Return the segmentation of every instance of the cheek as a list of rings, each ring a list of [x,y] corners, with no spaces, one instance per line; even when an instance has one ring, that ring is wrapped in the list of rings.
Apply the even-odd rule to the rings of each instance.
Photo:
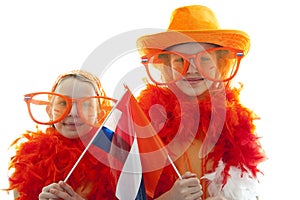
[[[92,127],[88,125],[82,125],[84,126],[77,127],[76,131],[77,131],[75,136],[72,137],[81,137],[89,133],[92,129]]]
[[[54,126],[56,130],[60,133],[62,132],[62,123],[60,122],[56,123],[55,122]]]
[[[217,67],[215,66],[213,66],[209,68],[208,73],[210,77],[214,78],[216,75],[217,71]]]
[[[51,107],[49,105],[46,107],[46,111],[50,119],[52,119],[53,115],[52,117]]]

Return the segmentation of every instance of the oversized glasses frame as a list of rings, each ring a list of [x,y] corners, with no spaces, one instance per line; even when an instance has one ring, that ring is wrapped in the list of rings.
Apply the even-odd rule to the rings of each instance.
[[[160,50],[156,52],[141,57],[141,62],[145,67],[150,80],[157,84],[168,84],[173,83],[183,78],[188,71],[190,64],[190,60],[192,60],[198,71],[205,79],[216,82],[226,82],[231,80],[237,73],[241,60],[244,56],[244,52],[241,50],[225,47],[215,47],[217,48],[212,48],[201,51],[195,54],[187,54],[176,52]],[[204,69],[211,67],[214,66],[218,73],[218,75],[212,78]],[[178,61],[177,64],[181,67],[174,67],[170,64],[170,60],[171,56],[176,57]],[[223,69],[217,65],[221,65],[221,62],[229,64]],[[172,72],[175,73],[175,77],[170,78]],[[228,67],[228,72],[225,72]],[[168,78],[164,77],[168,76]],[[218,56],[215,58],[213,57]]]
[[[81,98],[72,98],[65,96],[61,94],[50,92],[38,92],[34,93],[24,94],[24,101],[26,102],[28,110],[30,116],[33,121],[39,124],[47,125],[51,125],[56,123],[64,119],[69,113],[74,103],[76,103],[77,110],[78,114],[83,121],[90,126],[99,127],[104,119],[117,101],[112,98],[101,96],[92,96]],[[96,120],[92,122],[89,118],[89,113],[85,111],[92,108],[91,112],[97,113]],[[51,108],[56,112],[56,119],[50,119],[50,113]],[[94,105],[96,102],[96,106],[91,105],[92,101]],[[53,105],[55,100],[57,102]]]

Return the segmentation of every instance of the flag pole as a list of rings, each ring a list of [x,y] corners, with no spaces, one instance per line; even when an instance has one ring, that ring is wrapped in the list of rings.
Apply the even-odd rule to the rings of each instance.
[[[181,175],[178,170],[173,161],[167,152],[167,157],[172,166],[174,170],[178,176],[181,181],[183,179]]]
[[[97,136],[100,132],[103,126],[107,121],[111,115],[112,113],[118,105],[120,101],[117,101],[116,103],[111,110],[108,115],[99,128],[90,141],[80,156],[77,160],[75,164],[74,164],[72,168],[66,177],[65,176],[64,182],[66,182],[69,178],[81,160],[93,142]],[[120,99],[126,94],[126,90],[123,95],[122,95]]]

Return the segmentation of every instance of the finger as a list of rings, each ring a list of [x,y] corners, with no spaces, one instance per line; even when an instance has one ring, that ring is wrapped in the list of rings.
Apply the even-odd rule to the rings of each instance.
[[[201,199],[201,197],[203,194],[202,190],[190,190],[189,189],[188,194],[185,199],[190,200],[197,200]]]
[[[185,185],[188,187],[200,187],[198,188],[202,189],[202,187],[200,183],[200,180],[197,178],[187,178],[189,179],[184,179]]]
[[[67,193],[68,192],[57,190],[52,188],[51,190],[50,188],[50,192],[56,196],[60,198],[58,199],[71,200],[72,198],[72,196]]]
[[[57,183],[53,183],[47,186],[42,189],[42,192],[49,192],[51,188],[58,189],[56,190],[61,190],[62,191],[63,190],[59,184]]]
[[[58,184],[54,184],[51,189],[55,189],[63,192],[65,191],[63,187],[61,187],[61,185],[57,183]]]
[[[62,189],[57,183],[53,183],[49,185],[42,188],[42,192],[39,195],[39,200],[46,200],[55,199],[59,199],[58,196],[50,192],[50,190],[52,190],[54,188],[58,190],[62,190]]]
[[[70,196],[74,196],[75,194],[75,193],[72,187],[64,182],[63,181],[59,181],[59,183],[60,187],[64,189],[64,191],[66,191]]]
[[[189,178],[196,177],[196,174],[192,173],[188,171],[186,172],[182,175],[183,180],[184,179],[188,179]]]
[[[39,200],[43,200],[54,199],[59,199],[57,195],[56,197],[56,195],[49,192],[43,192],[39,194]]]
[[[193,193],[195,194],[191,194],[189,198],[189,199],[194,200],[200,200],[198,199],[202,200],[201,199],[202,194],[200,193]]]
[[[194,192],[202,191],[202,189],[201,185],[192,185],[194,186],[189,185],[188,188],[191,193]]]
[[[51,189],[49,188],[53,188],[51,187],[56,183],[53,183],[49,185],[42,188],[43,193],[44,192],[47,192]]]

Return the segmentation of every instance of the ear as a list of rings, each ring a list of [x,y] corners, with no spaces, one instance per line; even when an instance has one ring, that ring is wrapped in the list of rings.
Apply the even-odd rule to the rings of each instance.
[[[52,117],[51,106],[49,105],[46,106],[46,111],[50,119],[52,119]]]
[[[106,111],[104,110],[100,110],[98,113],[98,117],[97,115],[98,119],[98,123],[101,124],[102,124],[106,116]]]

